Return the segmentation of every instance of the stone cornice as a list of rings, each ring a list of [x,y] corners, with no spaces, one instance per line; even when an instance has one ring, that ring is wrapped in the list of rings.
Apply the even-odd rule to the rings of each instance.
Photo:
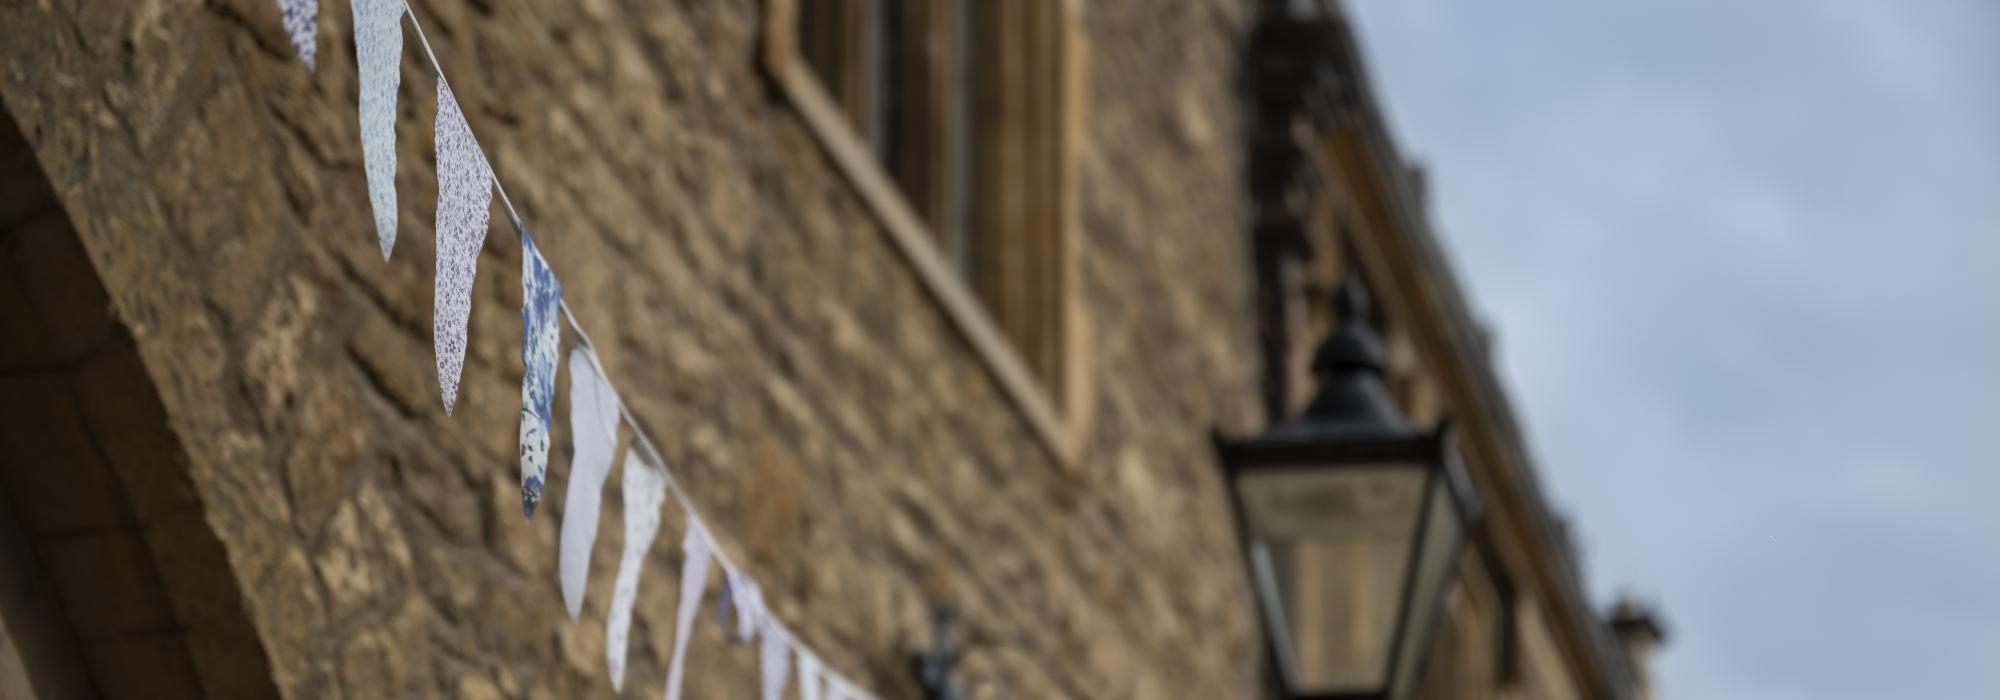
[[[1333,164],[1366,224],[1354,242],[1362,264],[1391,314],[1409,328],[1425,361],[1449,396],[1472,478],[1488,508],[1484,527],[1495,548],[1524,585],[1554,616],[1553,626],[1579,684],[1591,697],[1622,698],[1629,694],[1625,669],[1587,600],[1572,555],[1558,535],[1513,410],[1491,366],[1483,334],[1437,241],[1369,86],[1364,62],[1346,18],[1335,18],[1331,40],[1341,62],[1351,67],[1344,108],[1322,134],[1321,155]]]

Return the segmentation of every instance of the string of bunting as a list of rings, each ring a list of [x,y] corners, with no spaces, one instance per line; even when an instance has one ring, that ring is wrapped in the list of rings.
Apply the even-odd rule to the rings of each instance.
[[[634,438],[623,465],[625,539],[607,618],[607,666],[614,688],[622,690],[629,631],[645,556],[657,534],[669,495],[687,519],[679,603],[665,698],[679,700],[689,640],[712,567],[719,565],[723,578],[717,619],[726,625],[732,614],[736,625],[724,633],[737,645],[759,639],[760,687],[764,700],[780,699],[796,666],[801,700],[848,700],[874,697],[822,662],[766,608],[758,583],[723,554],[650,438],[605,375],[594,345],[563,298],[562,290],[474,136],[415,13],[403,0],[351,0],[359,82],[358,110],[365,172],[379,247],[386,262],[396,241],[395,120],[403,45],[402,22],[406,17],[436,78],[437,256],[434,296],[434,343],[442,399],[447,415],[454,411],[463,365],[477,261],[489,224],[496,191],[523,250],[523,379],[519,453],[523,516],[533,518],[548,479],[549,435],[562,320],[579,339],[569,355],[571,429],[574,451],[559,543],[559,573],[564,606],[573,623],[580,617],[602,496],[615,457],[618,425],[628,425]],[[309,69],[316,69],[318,0],[276,0],[290,42]]]

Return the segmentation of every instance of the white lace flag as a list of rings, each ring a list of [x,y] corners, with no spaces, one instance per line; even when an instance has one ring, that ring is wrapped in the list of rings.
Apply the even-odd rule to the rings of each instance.
[[[559,572],[564,603],[573,622],[579,618],[598,524],[602,489],[615,455],[617,429],[619,418],[619,401],[614,389],[604,377],[594,352],[586,346],[572,350],[569,361],[571,378],[570,407],[574,454],[560,531]]]
[[[316,71],[317,0],[278,0],[282,23],[291,44],[308,68]]]
[[[821,676],[821,665],[819,659],[810,651],[801,649],[798,656],[799,694],[800,700],[821,700],[822,683]]]
[[[359,120],[365,171],[378,240],[384,259],[388,259],[396,236],[397,206],[395,185],[396,157],[395,145],[396,101],[400,83],[400,63],[403,51],[401,16],[405,9],[404,0],[352,0],[359,87]]]
[[[454,408],[466,351],[467,331],[478,256],[488,227],[493,189],[493,173],[449,87],[441,76],[437,83],[438,101],[435,129],[438,181],[438,203],[436,213],[437,251],[434,302],[434,343],[445,411],[450,414]]]
[[[685,554],[677,613],[675,642],[670,663],[665,696],[666,700],[679,700],[684,676],[685,657],[693,622],[698,613],[707,575],[711,562],[711,545],[699,522],[689,513],[687,520],[687,533],[682,544]]]
[[[762,624],[760,653],[761,693],[762,700],[781,700],[790,673],[790,653],[785,641],[785,637],[775,621],[766,615]]]
[[[629,630],[640,576],[643,570],[646,555],[661,523],[661,510],[666,497],[666,482],[662,471],[643,457],[641,449],[629,449],[623,468],[623,483],[625,518],[624,548],[615,582],[607,629],[607,651],[610,673],[615,690],[622,690],[622,677],[627,656]]]

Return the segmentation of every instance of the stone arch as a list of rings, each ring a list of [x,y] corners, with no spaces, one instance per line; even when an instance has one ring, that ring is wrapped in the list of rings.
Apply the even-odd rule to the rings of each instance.
[[[0,572],[0,696],[37,698],[104,697],[276,697],[263,645],[249,621],[237,579],[190,480],[187,458],[127,327],[113,314],[106,290],[27,140],[6,110],[0,108]]]

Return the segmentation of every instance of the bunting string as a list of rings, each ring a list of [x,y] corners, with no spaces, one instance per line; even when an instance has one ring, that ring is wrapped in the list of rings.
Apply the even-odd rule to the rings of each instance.
[[[670,496],[687,518],[681,592],[666,698],[678,699],[687,645],[711,565],[721,569],[723,618],[733,607],[736,625],[726,635],[739,644],[760,636],[761,697],[779,698],[795,665],[802,699],[874,698],[830,667],[768,611],[758,584],[720,548],[652,438],[606,377],[593,341],[580,324],[455,100],[434,50],[414,9],[402,0],[354,0],[364,159],[378,243],[386,260],[395,239],[394,112],[403,34],[396,13],[407,17],[437,82],[436,138],[439,186],[434,338],[442,398],[448,415],[454,407],[463,361],[477,257],[490,222],[491,200],[496,193],[524,249],[523,359],[527,369],[523,382],[521,477],[524,517],[532,517],[546,481],[547,437],[558,334],[550,308],[578,338],[570,357],[572,431],[576,446],[560,541],[559,569],[565,608],[573,622],[580,614],[603,485],[615,455],[617,425],[628,426],[634,438],[624,465],[626,539],[607,621],[607,665],[615,687],[621,688],[632,606],[645,553],[657,532],[665,499]],[[277,0],[288,37],[306,65],[315,67],[317,0]]]

